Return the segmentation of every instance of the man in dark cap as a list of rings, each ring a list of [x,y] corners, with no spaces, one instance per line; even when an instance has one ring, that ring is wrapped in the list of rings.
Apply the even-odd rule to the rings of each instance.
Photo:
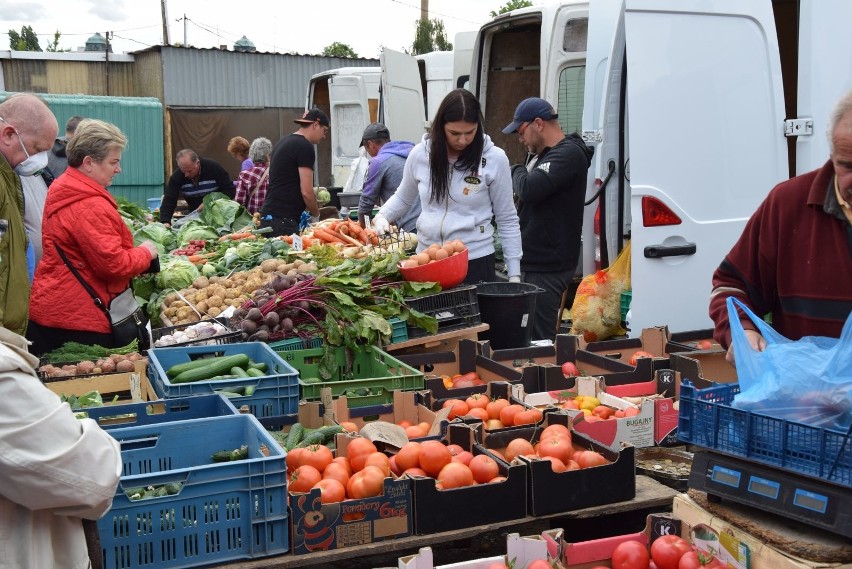
[[[367,126],[362,136],[361,145],[371,157],[358,206],[359,221],[364,228],[366,225],[366,216],[372,216],[373,207],[386,202],[395,192],[401,181],[406,160],[414,145],[406,141],[392,141],[387,127],[381,123],[373,123]],[[419,199],[408,213],[397,221],[397,225],[404,230],[410,232],[415,230],[421,208]]]
[[[512,166],[513,189],[517,199],[523,249],[521,268],[523,281],[543,288],[544,292],[537,296],[532,340],[554,339],[561,319],[559,311],[563,294],[572,281],[579,259],[587,173],[594,149],[586,145],[576,132],[565,136],[553,106],[541,98],[533,97],[523,100],[517,107],[512,122],[501,132],[508,134],[517,132],[521,143],[532,153],[526,164]]]
[[[302,212],[306,210],[310,213],[312,223],[319,220],[319,208],[313,186],[313,168],[315,160],[314,146],[324,139],[329,132],[330,124],[328,116],[320,109],[311,109],[293,122],[300,125],[299,129],[280,140],[273,149],[269,169],[269,182],[266,199],[261,209],[261,227],[271,227],[273,236],[290,235],[297,232]]]

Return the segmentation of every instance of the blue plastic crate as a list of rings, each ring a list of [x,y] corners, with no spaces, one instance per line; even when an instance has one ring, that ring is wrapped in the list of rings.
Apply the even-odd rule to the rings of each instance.
[[[181,398],[113,405],[101,407],[86,408],[75,411],[75,415],[84,415],[97,421],[100,427],[106,430],[144,425],[151,425],[175,421],[232,415],[239,414],[236,408],[225,396],[218,394],[207,394]]]
[[[801,474],[815,477],[846,486],[852,486],[852,440],[843,433],[731,407],[735,395],[740,391],[738,384],[723,384],[700,390],[695,388],[689,380],[683,380],[680,389],[678,438],[689,443],[727,454],[746,458]]]
[[[258,342],[247,342],[234,344],[211,346],[191,346],[171,348],[154,348],[149,351],[149,379],[159,397],[171,398],[222,391],[232,392],[252,386],[255,390],[251,396],[232,397],[231,401],[235,407],[239,408],[243,405],[248,405],[252,413],[258,416],[270,416],[296,413],[298,409],[299,391],[298,372],[274,352],[267,344]],[[176,384],[171,383],[165,372],[172,366],[203,357],[228,355],[245,354],[253,361],[267,364],[267,375],[263,376]]]
[[[286,454],[253,415],[232,415],[110,430],[110,434],[121,443],[123,472],[111,509],[98,522],[104,567],[127,569],[150,568],[173,569],[216,564],[237,559],[257,558],[286,553],[289,549]],[[178,494],[132,501],[125,490],[180,483]],[[232,462],[212,463],[211,456],[214,452],[237,448],[246,444],[250,453],[247,459]]]

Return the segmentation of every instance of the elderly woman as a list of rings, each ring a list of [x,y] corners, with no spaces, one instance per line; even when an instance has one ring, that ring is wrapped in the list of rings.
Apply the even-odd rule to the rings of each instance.
[[[249,212],[253,214],[260,211],[266,197],[269,180],[269,161],[273,146],[268,138],[257,138],[252,143],[249,150],[249,158],[255,163],[251,168],[240,173],[236,189],[235,201],[245,206]]]
[[[36,356],[52,350],[71,340],[87,344],[96,344],[106,347],[118,347],[112,336],[110,320],[104,310],[97,306],[79,279],[85,281],[105,306],[127,289],[132,278],[147,272],[158,255],[156,246],[148,240],[135,247],[133,237],[118,211],[117,204],[107,189],[121,169],[121,154],[128,140],[116,126],[99,120],[86,119],[80,123],[74,136],[67,145],[68,169],[51,185],[44,207],[42,234],[44,255],[36,271],[30,299],[30,320],[26,337],[34,343],[29,350]],[[78,273],[79,280],[60,255],[59,249]]]

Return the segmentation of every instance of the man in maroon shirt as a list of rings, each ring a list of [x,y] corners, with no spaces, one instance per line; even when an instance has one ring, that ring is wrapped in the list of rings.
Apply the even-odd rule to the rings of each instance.
[[[758,315],[772,314],[772,326],[785,337],[796,340],[804,336],[821,336],[838,337],[852,308],[852,174],[852,91],[840,98],[831,115],[828,129],[830,158],[821,168],[783,182],[772,190],[747,223],[742,235],[714,273],[709,315],[715,322],[714,338],[728,349],[727,360],[734,363],[726,300],[729,295],[740,299]],[[762,352],[766,342],[747,317],[741,317],[749,345]]]

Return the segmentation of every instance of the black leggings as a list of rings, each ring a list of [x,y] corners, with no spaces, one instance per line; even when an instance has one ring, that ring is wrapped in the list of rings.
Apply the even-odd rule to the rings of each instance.
[[[62,346],[65,342],[72,341],[90,345],[98,345],[109,348],[123,347],[115,345],[111,333],[103,333],[47,327],[30,320],[27,327],[26,338],[32,342],[29,351],[32,355],[39,357],[44,354]]]

